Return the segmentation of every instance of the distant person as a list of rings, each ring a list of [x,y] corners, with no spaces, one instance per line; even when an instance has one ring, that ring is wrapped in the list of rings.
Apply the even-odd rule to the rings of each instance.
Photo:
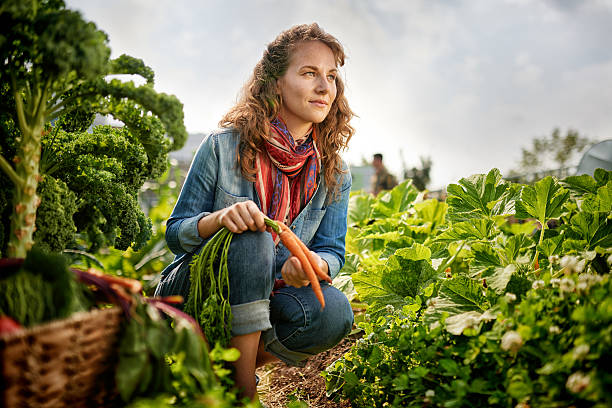
[[[375,170],[375,174],[373,178],[372,189],[373,194],[376,195],[380,192],[384,190],[390,190],[398,184],[396,178],[391,174],[387,170],[383,163],[383,156],[380,152],[373,155],[372,165]]]

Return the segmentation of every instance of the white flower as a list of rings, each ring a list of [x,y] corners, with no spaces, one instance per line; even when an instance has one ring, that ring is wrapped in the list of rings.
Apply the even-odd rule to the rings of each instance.
[[[507,302],[507,303],[511,303],[515,301],[516,301],[517,297],[515,294],[511,293],[507,293],[505,294],[505,298]]]
[[[435,395],[435,391],[431,389],[429,389],[425,392],[425,396],[428,398],[433,398]]]
[[[542,280],[537,280],[532,283],[532,289],[534,289],[535,290],[544,288],[545,284],[546,283]]]
[[[561,333],[561,329],[558,326],[554,325],[549,327],[549,333],[554,334],[559,334]]]
[[[577,360],[581,360],[585,358],[588,354],[590,350],[590,346],[586,344],[582,344],[576,347],[575,347],[572,353],[573,357]]]
[[[574,267],[574,271],[579,273],[583,271],[586,264],[586,260],[584,259],[579,260]]]
[[[558,287],[559,287],[560,283],[560,279],[558,278],[552,278],[550,281],[550,283],[553,288]]]
[[[578,372],[571,374],[568,378],[566,383],[566,387],[570,392],[575,393],[579,393],[584,390],[589,386],[590,382],[590,377],[579,371]]]
[[[549,259],[549,263],[554,264],[559,262],[560,260],[560,259],[559,255],[552,255],[547,259]]]
[[[567,255],[562,258],[561,257],[560,263],[561,267],[568,270],[573,271],[576,264],[577,264],[578,260],[575,256]]]
[[[568,278],[562,278],[560,282],[560,288],[561,292],[572,292],[575,288],[575,283],[572,279]]]
[[[385,306],[385,310],[388,314],[392,314],[395,310],[394,306],[389,304]]]
[[[519,333],[515,331],[508,331],[502,336],[501,343],[501,348],[505,351],[517,352],[523,344],[523,340]]]
[[[612,265],[612,253],[607,259],[607,261],[608,265]]]

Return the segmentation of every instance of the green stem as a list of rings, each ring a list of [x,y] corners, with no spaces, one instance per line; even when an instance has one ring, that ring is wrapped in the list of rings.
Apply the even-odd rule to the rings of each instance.
[[[280,227],[277,222],[273,220],[268,217],[264,217],[265,224],[273,230],[274,230],[275,233],[280,234],[281,230]]]
[[[0,167],[13,183],[16,187],[20,186],[23,184],[23,180],[15,171],[11,165],[4,157],[0,155]]]
[[[534,265],[539,255],[538,247],[543,241],[544,236],[544,232],[546,228],[546,222],[542,223],[543,222],[539,221],[541,226],[541,231],[538,243],[536,247],[536,249],[533,260],[532,261],[532,265]]]

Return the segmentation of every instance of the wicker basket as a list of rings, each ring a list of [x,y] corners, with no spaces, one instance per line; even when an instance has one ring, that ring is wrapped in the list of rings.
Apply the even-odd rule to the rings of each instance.
[[[115,405],[117,395],[114,378],[118,355],[118,343],[122,317],[122,312],[119,307],[77,313],[66,319],[45,324],[0,337],[0,360],[2,365],[1,406],[12,407],[94,407]]]

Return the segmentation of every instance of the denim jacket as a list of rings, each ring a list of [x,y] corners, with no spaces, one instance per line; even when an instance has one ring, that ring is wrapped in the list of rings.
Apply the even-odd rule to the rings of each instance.
[[[251,200],[259,205],[254,183],[247,180],[242,176],[236,157],[240,137],[237,131],[232,129],[224,129],[207,136],[200,145],[188,173],[177,202],[166,225],[166,240],[169,248],[176,256],[174,263],[163,272],[171,270],[186,254],[194,252],[204,241],[198,234],[197,224],[201,218],[215,211],[228,207],[237,202]],[[342,169],[347,172],[340,175],[341,179],[340,194],[330,202],[326,200],[327,188],[322,175],[314,195],[290,226],[296,235],[312,250],[328,263],[330,276],[335,277],[343,266],[345,259],[345,237],[347,229],[347,212],[351,181],[351,177],[345,162]],[[290,254],[280,242],[276,248],[276,270],[279,277],[282,266]]]

